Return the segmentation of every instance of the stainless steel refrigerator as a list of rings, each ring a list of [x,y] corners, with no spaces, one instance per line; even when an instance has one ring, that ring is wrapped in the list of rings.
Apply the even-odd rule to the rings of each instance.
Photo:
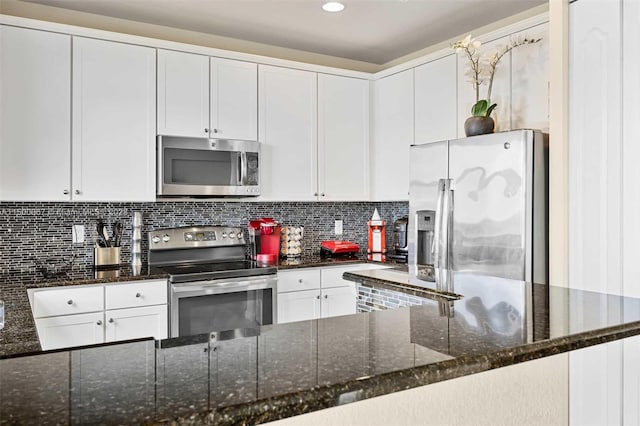
[[[409,267],[412,277],[431,282],[442,271],[467,273],[547,284],[548,274],[548,180],[547,166],[548,162],[547,135],[535,130],[516,130],[466,138],[415,145],[410,148],[410,174]]]

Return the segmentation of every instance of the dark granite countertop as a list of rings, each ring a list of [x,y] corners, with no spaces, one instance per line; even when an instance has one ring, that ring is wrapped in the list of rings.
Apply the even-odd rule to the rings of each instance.
[[[640,334],[640,300],[604,294],[463,274],[454,275],[452,285],[445,291],[423,286],[401,269],[345,273],[345,278],[356,281],[365,287],[391,289],[421,297],[422,305],[316,320],[264,326],[239,338],[228,339],[225,332],[158,341],[139,341],[13,357],[0,360],[0,376],[3,380],[0,396],[0,414],[11,423],[38,423],[40,412],[50,422],[91,423],[253,424],[279,419],[594,345]]]
[[[96,270],[90,267],[77,266],[64,273],[48,276],[32,271],[12,271],[0,275],[3,285],[0,291],[0,300],[5,300],[5,328],[0,331],[0,356],[40,351],[41,350],[27,295],[27,289],[96,284],[109,284],[152,279],[166,279],[168,275],[143,265],[136,271],[129,265],[123,265],[118,268]],[[316,254],[309,256],[304,256],[300,258],[280,259],[277,265],[278,269],[284,270],[288,269],[344,265],[367,262],[374,262],[362,254],[355,257],[326,258]]]

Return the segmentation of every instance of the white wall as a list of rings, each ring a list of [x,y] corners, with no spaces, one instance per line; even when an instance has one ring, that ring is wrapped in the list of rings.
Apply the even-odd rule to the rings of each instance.
[[[275,426],[291,426],[295,425],[316,426],[363,425],[532,425],[568,425],[568,388],[567,353],[557,355],[429,385],[289,418],[267,424]]]

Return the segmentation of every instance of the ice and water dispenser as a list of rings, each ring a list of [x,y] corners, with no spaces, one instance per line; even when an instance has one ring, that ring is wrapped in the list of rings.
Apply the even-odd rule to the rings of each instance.
[[[433,281],[434,251],[435,211],[429,210],[416,211],[417,243],[417,265],[419,270],[418,277],[426,280]]]

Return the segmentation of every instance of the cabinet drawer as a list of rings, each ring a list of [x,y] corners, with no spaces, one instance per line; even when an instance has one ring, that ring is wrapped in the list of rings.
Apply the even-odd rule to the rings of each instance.
[[[117,309],[144,306],[167,304],[167,280],[155,280],[153,281],[144,281],[132,282],[105,286],[106,305],[106,309]]]
[[[34,317],[37,318],[53,316],[75,314],[102,311],[104,307],[103,285],[89,287],[43,290],[33,292],[33,303]]]
[[[330,288],[346,286],[354,283],[343,279],[342,276],[345,272],[352,271],[357,271],[367,269],[368,264],[352,264],[354,265],[336,267],[324,268],[322,269],[321,280],[321,284],[322,288]]]
[[[316,289],[320,288],[320,269],[315,269],[313,270],[303,270],[281,271],[278,272],[278,278],[277,291],[278,293]]]

